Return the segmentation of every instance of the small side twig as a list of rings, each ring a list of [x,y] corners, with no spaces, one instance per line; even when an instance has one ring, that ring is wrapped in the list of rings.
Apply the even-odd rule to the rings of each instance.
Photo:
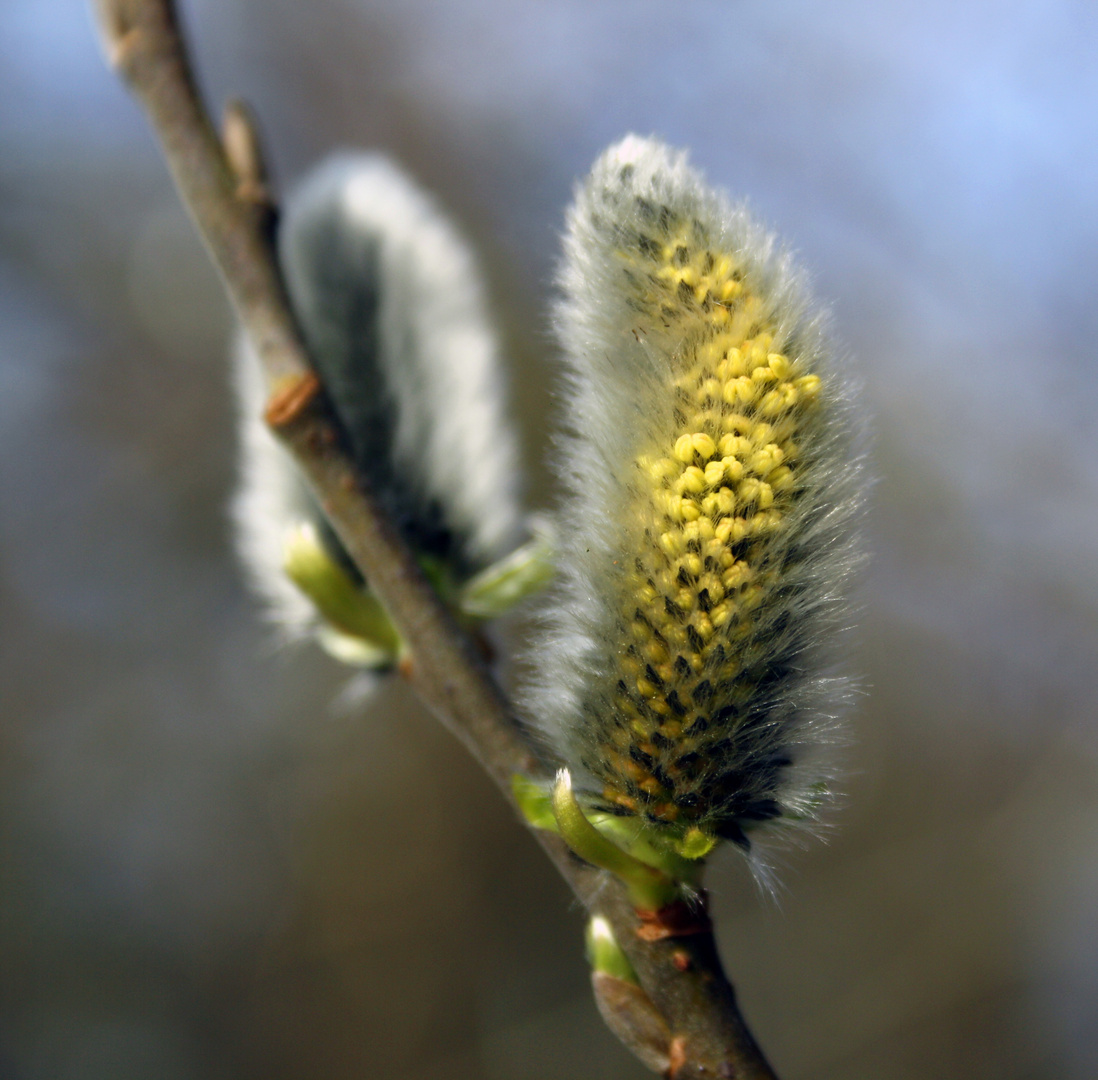
[[[342,443],[293,317],[273,246],[274,211],[254,123],[241,105],[227,111],[224,135],[217,133],[198,94],[172,0],[95,0],[108,56],[148,112],[181,195],[219,269],[239,317],[261,359],[271,392],[266,419],[293,453],[345,547],[398,628],[412,659],[405,670],[415,691],[474,754],[509,799],[511,775],[535,768],[503,695],[470,639],[459,629],[422,574],[414,556],[340,448]],[[677,932],[670,918],[640,917],[618,880],[581,862],[553,835],[539,831],[537,838],[587,909],[605,916],[633,965],[650,1004],[666,1022],[670,1040],[660,1063],[669,1077],[777,1080],[738,1011],[733,990],[723,972],[708,918],[702,909],[686,920],[689,932]],[[669,932],[652,934],[652,924],[661,923]]]

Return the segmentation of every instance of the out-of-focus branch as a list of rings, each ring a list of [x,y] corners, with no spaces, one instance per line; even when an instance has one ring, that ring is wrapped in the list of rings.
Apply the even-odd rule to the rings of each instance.
[[[513,721],[508,704],[468,637],[458,628],[423,575],[413,555],[341,448],[342,441],[294,321],[272,242],[274,215],[254,125],[243,107],[231,106],[222,136],[216,132],[198,94],[172,0],[95,0],[108,56],[148,112],[179,190],[219,270],[238,314],[261,359],[271,392],[266,416],[271,427],[293,453],[347,551],[389,613],[410,652],[405,673],[421,698],[474,754],[506,794],[514,772],[530,773],[536,766]],[[629,1043],[631,1030],[647,1032],[633,1041],[643,1061],[680,1080],[708,1077],[741,1080],[776,1080],[737,1009],[734,993],[723,972],[706,912],[664,911],[646,919],[634,909],[621,882],[575,858],[556,836],[538,831],[538,839],[585,906],[608,919],[639,977],[647,1009],[667,1021],[668,1046],[651,1047],[652,1022],[639,1013],[632,1023],[628,994],[616,999],[617,1021],[611,1025]]]

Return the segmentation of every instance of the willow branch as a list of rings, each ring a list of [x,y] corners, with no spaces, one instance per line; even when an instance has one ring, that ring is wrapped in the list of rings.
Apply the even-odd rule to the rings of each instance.
[[[273,244],[275,212],[269,195],[255,126],[241,106],[230,106],[222,135],[215,130],[198,92],[172,0],[94,0],[109,59],[147,111],[177,186],[222,277],[239,318],[260,357],[271,392],[265,418],[278,437],[290,448],[345,548],[397,626],[410,656],[404,672],[417,694],[477,758],[509,799],[512,774],[533,772],[538,765],[521,738],[507,702],[467,635],[459,629],[423,575],[416,559],[342,449],[342,441],[292,314]],[[632,906],[620,881],[578,860],[555,836],[538,831],[538,839],[585,907],[606,917],[635,968],[648,1001],[667,1024],[668,1046],[641,1058],[677,1080],[710,1077],[740,1080],[776,1080],[737,1008],[734,992],[723,972],[705,909],[645,917]]]

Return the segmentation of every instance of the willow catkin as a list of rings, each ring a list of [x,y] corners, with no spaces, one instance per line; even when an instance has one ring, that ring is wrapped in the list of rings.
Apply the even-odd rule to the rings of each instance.
[[[341,425],[353,462],[418,555],[458,583],[512,550],[523,533],[517,448],[505,405],[507,381],[472,250],[425,192],[391,161],[380,154],[344,155],[324,161],[288,200],[279,235],[279,256],[296,318]],[[323,616],[286,575],[287,546],[303,535],[318,538],[332,558],[362,585],[289,456],[261,421],[266,388],[250,343],[241,340],[236,352],[236,381],[240,403],[241,485],[233,505],[239,551],[271,616],[291,638],[325,629]],[[376,663],[392,662],[382,649]]]
[[[692,828],[745,843],[745,830],[768,819],[808,820],[828,793],[824,746],[850,685],[833,671],[835,633],[844,623],[846,582],[859,559],[854,530],[863,482],[855,445],[851,382],[829,353],[820,319],[790,258],[743,208],[707,186],[685,157],[654,140],[629,136],[600,156],[569,212],[556,325],[568,368],[567,424],[561,459],[568,495],[561,514],[559,574],[529,705],[557,757],[570,767],[591,808],[637,817],[672,834]]]

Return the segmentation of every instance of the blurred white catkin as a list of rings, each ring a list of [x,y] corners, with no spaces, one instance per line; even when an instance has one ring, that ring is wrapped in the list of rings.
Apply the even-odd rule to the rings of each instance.
[[[279,236],[279,253],[293,306],[311,353],[348,440],[353,459],[420,557],[451,583],[461,582],[511,550],[522,532],[516,442],[505,410],[506,382],[475,261],[467,245],[428,197],[391,160],[379,155],[341,155],[322,164],[287,201]],[[311,602],[286,575],[287,546],[304,528],[353,579],[358,579],[286,452],[277,444],[262,420],[265,389],[252,348],[243,340],[236,347],[235,377],[240,405],[241,485],[233,507],[238,547],[254,587],[275,623],[292,639],[319,632],[330,647],[340,641]]]

